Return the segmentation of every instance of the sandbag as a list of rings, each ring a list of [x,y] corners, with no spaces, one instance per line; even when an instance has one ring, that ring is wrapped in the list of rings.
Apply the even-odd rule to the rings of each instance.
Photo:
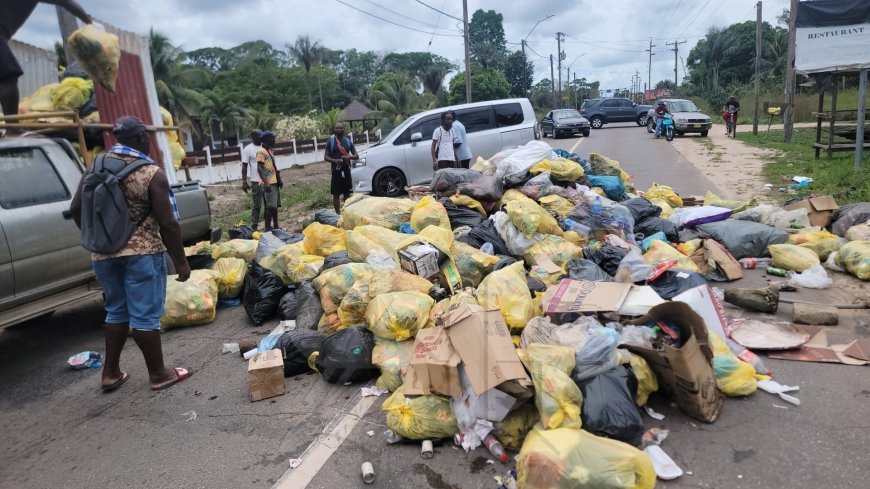
[[[305,329],[296,329],[282,334],[277,341],[275,348],[281,350],[283,359],[284,369],[284,376],[288,377],[312,371],[308,363],[308,359],[312,353],[321,349],[322,342],[327,336],[319,332]]]
[[[870,202],[863,202],[844,205],[840,207],[835,214],[833,220],[831,227],[832,232],[839,236],[845,236],[846,231],[851,227],[858,224],[870,222]]]
[[[107,32],[98,28],[92,24],[87,24],[71,34],[68,39],[69,50],[79,62],[92,79],[98,82],[114,94],[119,67],[121,53],[119,39],[116,35]]]
[[[546,429],[568,428],[579,429],[582,423],[580,413],[583,400],[582,394],[579,388],[571,379],[568,374],[573,367],[574,352],[570,347],[552,345],[532,344],[522,350],[520,357],[531,375],[535,390],[535,403],[541,418],[542,425]]]
[[[653,489],[656,483],[656,474],[651,461],[645,453],[623,442],[593,435],[587,431],[567,428],[549,430],[536,428],[529,432],[517,459],[517,482],[519,488],[528,489]]]
[[[507,326],[511,328],[523,328],[533,316],[532,296],[527,287],[525,271],[522,262],[517,262],[501,270],[494,271],[484,278],[479,285],[477,298],[480,305],[489,308],[496,308],[500,309],[505,318]]]
[[[325,257],[337,252],[347,249],[346,242],[346,232],[334,226],[321,224],[318,222],[313,222],[303,230],[304,239],[303,242],[303,248],[306,254]]]
[[[870,241],[851,241],[840,248],[836,255],[836,264],[845,269],[851,274],[862,280],[870,280]]]
[[[220,258],[212,265],[212,269],[219,274],[217,279],[218,285],[218,293],[220,299],[229,299],[238,297],[242,290],[247,272],[247,263],[243,260],[239,258]]]
[[[258,245],[258,241],[252,240],[235,239],[223,242],[214,247],[212,254],[212,258],[216,260],[225,257],[236,258],[240,258],[248,262],[252,261],[257,250]]]
[[[583,395],[583,402],[581,415],[584,429],[593,434],[619,440],[634,446],[639,446],[644,432],[643,419],[635,401],[638,381],[630,368],[619,366],[578,384]]]
[[[402,437],[413,440],[451,438],[458,430],[455,415],[449,398],[433,394],[411,398],[405,397],[402,388],[398,388],[383,404],[382,408],[386,413],[387,426],[397,434]]]
[[[363,328],[346,328],[330,335],[323,339],[319,351],[314,354],[314,366],[327,382],[333,383],[364,382],[375,378],[379,373],[379,369],[372,364],[372,351],[374,347],[374,335]]]
[[[178,327],[208,324],[215,320],[218,295],[218,273],[210,270],[194,270],[187,281],[181,282],[176,281],[177,275],[172,275],[167,278],[167,284],[164,307],[164,311],[160,319],[160,326],[163,331]]]
[[[379,226],[393,230],[398,230],[401,225],[409,219],[415,205],[414,201],[407,199],[380,197],[369,197],[344,204],[341,214],[340,226],[346,230],[354,230],[357,226],[369,224]]]
[[[706,237],[710,237],[722,244],[732,255],[737,260],[748,257],[762,257],[769,256],[768,247],[773,244],[785,243],[788,237],[787,232],[763,224],[745,221],[726,220],[719,222],[704,224],[697,226],[698,231]]]
[[[567,263],[567,275],[571,280],[586,281],[599,281],[608,282],[612,281],[612,277],[594,262],[587,259],[574,259]]]
[[[679,195],[675,192],[673,188],[665,185],[661,185],[654,182],[652,186],[647,191],[643,193],[642,197],[649,200],[656,199],[662,199],[667,202],[670,207],[675,208],[679,208],[683,207],[683,201]]]
[[[257,263],[253,261],[245,279],[245,292],[243,298],[243,305],[248,316],[255,325],[259,326],[276,313],[280,301],[287,289],[281,280],[274,274]]]
[[[429,193],[435,193],[443,197],[459,194],[465,195],[480,201],[497,201],[501,196],[503,191],[501,179],[468,169],[447,168],[438,170],[434,173],[429,189]]]
[[[529,169],[529,173],[536,175],[545,172],[550,172],[556,180],[566,182],[575,182],[584,175],[584,169],[577,163],[565,158],[559,158],[557,159],[545,159],[535,164]]]
[[[814,265],[819,265],[820,261],[819,257],[813,250],[790,244],[778,244],[769,246],[769,251],[772,257],[772,265],[775,267],[802,272],[808,269]]]
[[[432,298],[419,292],[394,292],[376,296],[370,301],[366,310],[366,320],[368,329],[379,337],[392,340],[401,341],[414,337],[419,329],[425,326],[429,318],[431,309],[435,302]]]

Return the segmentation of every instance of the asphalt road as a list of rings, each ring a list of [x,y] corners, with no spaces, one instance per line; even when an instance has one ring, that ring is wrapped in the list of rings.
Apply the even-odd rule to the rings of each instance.
[[[497,487],[492,477],[507,469],[500,464],[489,464],[485,448],[466,455],[449,444],[437,447],[434,459],[421,459],[418,445],[384,445],[381,433],[386,427],[380,405],[384,398],[360,398],[360,386],[331,386],[315,374],[286,379],[286,395],[252,404],[248,399],[245,362],[237,355],[220,353],[222,343],[267,333],[278,321],[258,327],[251,326],[241,307],[221,310],[212,325],[168,331],[163,337],[167,363],[194,369],[194,377],[162,393],[149,391],[142,357],[131,340],[123,352],[123,366],[132,379],[113,394],[99,392],[99,370],[70,371],[65,364],[68,356],[83,350],[103,351],[99,302],[60,312],[42,323],[0,331],[0,430],[0,487],[34,488],[55,487],[195,488],[230,487],[346,488],[363,487],[358,468],[363,461],[372,461],[378,480],[364,487],[441,489]],[[658,486],[678,488],[722,488],[779,487],[792,489],[865,486],[870,467],[865,447],[870,436],[867,405],[870,398],[869,368],[765,360],[781,383],[800,386],[801,407],[793,406],[763,392],[744,399],[728,399],[719,420],[709,426],[687,418],[663,396],[653,396],[649,404],[667,417],[661,423],[645,417],[647,427],[662,426],[672,431],[663,447],[687,473],[683,478]],[[585,138],[546,140],[568,150],[575,145],[581,155],[595,151],[617,159],[634,177],[638,188],[645,188],[654,180],[671,185],[686,196],[715,188],[662,140],[653,140],[635,124],[608,125]],[[870,315],[853,312],[842,315],[840,326],[828,328],[832,343],[870,335]],[[852,292],[832,289],[794,295],[826,303],[853,301]],[[749,287],[764,284],[767,278],[755,271],[736,285]],[[784,305],[776,317],[788,320],[791,310]],[[298,469],[289,470],[290,458],[303,458]]]

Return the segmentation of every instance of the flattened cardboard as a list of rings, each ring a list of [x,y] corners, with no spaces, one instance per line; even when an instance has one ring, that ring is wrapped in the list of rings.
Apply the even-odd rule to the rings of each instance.
[[[282,352],[280,349],[273,349],[257,354],[249,360],[248,367],[248,382],[251,401],[257,401],[285,394],[284,374]]]
[[[439,327],[419,329],[414,342],[414,349],[410,363],[403,379],[405,393],[409,395],[426,395],[434,393],[452,396],[459,396],[462,392],[458,369],[461,359],[453,347],[445,330]]]
[[[819,326],[795,325],[796,329],[800,330],[810,335],[810,340],[799,348],[768,353],[769,358],[792,361],[816,362],[821,363],[835,363],[859,366],[865,365],[869,362],[854,354],[861,355],[855,348],[854,341],[844,345],[829,345],[825,329]],[[864,346],[870,346],[870,342],[866,342]]]
[[[839,208],[833,197],[826,195],[813,197],[789,204],[784,206],[784,210],[807,209],[809,221],[812,226],[819,226],[823,228],[829,225],[832,219],[834,212]]]
[[[453,346],[458,353],[475,394],[479,396],[498,385],[510,380],[518,380],[522,383],[531,382],[517,354],[502,313],[497,309],[486,309],[478,305],[464,304],[449,312],[445,320],[446,330]]]
[[[724,397],[716,386],[715,378],[710,362],[712,356],[704,320],[686,304],[681,302],[669,302],[653,307],[647,315],[632,322],[634,324],[644,324],[652,321],[665,320],[673,322],[689,337],[680,348],[665,346],[663,352],[627,344],[629,350],[641,356],[647,361],[668,390],[673,394],[678,405],[688,415],[702,421],[711,423],[717,419],[724,402]]]
[[[709,285],[701,285],[685,291],[673,297],[672,301],[682,302],[687,304],[698,314],[699,314],[708,328],[716,333],[723,339],[727,338],[726,330],[728,325],[728,321],[726,316],[724,307],[722,303]]]
[[[730,281],[739,279],[743,277],[742,269],[739,263],[723,245],[712,239],[705,239],[703,248],[708,263],[713,262],[718,270]]]
[[[579,281],[570,279],[563,279],[556,285],[548,288],[543,299],[543,309],[546,316],[553,318],[562,318],[560,322],[571,321],[580,315],[587,313],[617,311],[621,307],[632,287],[631,283]]]
[[[533,255],[533,259],[536,265],[542,269],[548,274],[558,273],[562,271],[562,268],[555,264],[547,255],[543,254],[537,254]]]

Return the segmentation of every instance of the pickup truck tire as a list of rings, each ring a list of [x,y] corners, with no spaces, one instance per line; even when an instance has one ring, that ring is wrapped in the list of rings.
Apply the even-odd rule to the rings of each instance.
[[[582,135],[585,137],[589,137],[591,132],[591,129],[587,128],[582,131]]]
[[[676,131],[676,135],[679,136],[684,136],[685,134],[685,132],[683,131],[678,131],[680,130]]]
[[[702,131],[700,134],[701,137],[707,137],[708,135],[708,131]]]
[[[373,189],[377,195],[388,197],[396,197],[404,193],[404,189],[406,185],[406,179],[402,171],[396,168],[385,168],[376,173],[373,180]]]
[[[642,114],[640,115],[639,115],[636,122],[637,122],[638,126],[645,126],[647,123],[648,116],[646,114]]]
[[[604,123],[604,119],[600,116],[593,116],[590,120],[591,127],[595,129],[599,129],[603,127]]]

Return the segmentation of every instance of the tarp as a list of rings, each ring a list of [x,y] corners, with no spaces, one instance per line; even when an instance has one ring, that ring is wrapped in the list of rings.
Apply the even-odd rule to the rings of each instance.
[[[849,71],[870,68],[870,52],[867,48],[870,43],[870,3],[866,0],[819,0],[810,2],[799,2],[796,14],[796,48],[795,69],[803,74],[836,71]]]

